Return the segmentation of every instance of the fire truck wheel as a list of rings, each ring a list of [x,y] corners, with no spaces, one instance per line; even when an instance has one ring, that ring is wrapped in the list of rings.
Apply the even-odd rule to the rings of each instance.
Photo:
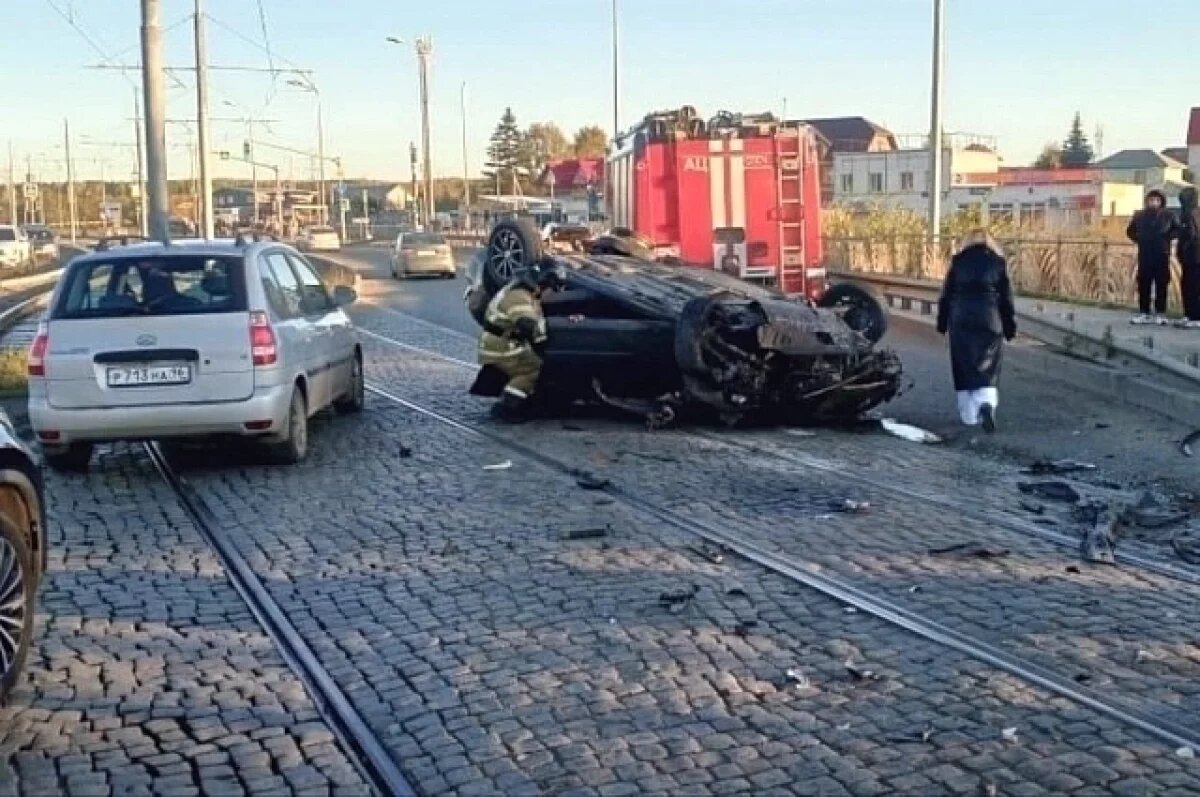
[[[863,335],[874,344],[883,338],[888,328],[887,316],[882,303],[870,289],[856,283],[839,283],[830,287],[819,300],[819,306],[838,310],[846,324]]]
[[[544,255],[540,233],[529,219],[504,220],[496,225],[489,236],[485,256],[483,275],[488,292],[494,294],[510,282],[516,272],[540,261]]]

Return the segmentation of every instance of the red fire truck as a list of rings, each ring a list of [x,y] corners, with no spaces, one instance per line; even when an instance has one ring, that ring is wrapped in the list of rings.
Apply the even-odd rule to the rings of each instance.
[[[768,114],[748,116],[723,113],[705,122],[692,107],[649,115],[617,141],[609,158],[607,191],[612,226],[627,228],[651,241],[658,255],[675,257],[685,264],[719,269],[744,279],[774,284],[787,293],[819,298],[825,288],[821,232],[819,160],[814,132],[801,122],[781,122]]]

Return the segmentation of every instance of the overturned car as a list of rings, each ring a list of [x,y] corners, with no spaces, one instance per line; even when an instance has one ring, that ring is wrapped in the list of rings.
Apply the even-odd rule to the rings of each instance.
[[[570,247],[556,246],[553,255],[539,231],[521,220],[497,223],[483,252],[471,264],[466,302],[480,325],[489,300],[521,269],[548,257],[560,268],[564,284],[541,297],[548,330],[536,397],[547,409],[561,409],[578,402],[599,403],[643,416],[652,426],[669,423],[685,413],[735,424],[744,421],[811,423],[851,419],[898,395],[902,368],[895,353],[875,346],[886,331],[886,316],[880,303],[864,288],[851,284],[834,285],[817,306],[805,300],[796,300],[716,271],[654,262],[639,241],[621,231],[587,240],[576,237]],[[472,392],[496,396],[495,380],[480,378]]]

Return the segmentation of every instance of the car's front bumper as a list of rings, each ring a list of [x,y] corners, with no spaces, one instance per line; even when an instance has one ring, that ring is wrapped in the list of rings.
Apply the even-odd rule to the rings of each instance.
[[[28,408],[31,426],[40,440],[49,445],[63,445],[73,442],[87,441],[91,442],[228,435],[256,436],[282,432],[289,411],[293,387],[289,384],[257,388],[250,398],[242,401],[195,404],[172,404],[102,408],[58,408],[48,404],[44,384],[31,383]],[[265,421],[271,421],[269,426],[260,426]]]

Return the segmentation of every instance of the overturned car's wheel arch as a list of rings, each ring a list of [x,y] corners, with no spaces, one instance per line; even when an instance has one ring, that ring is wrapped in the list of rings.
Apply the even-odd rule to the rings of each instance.
[[[823,308],[840,309],[843,320],[849,327],[862,334],[873,344],[878,343],[886,334],[888,327],[888,319],[883,298],[874,288],[859,282],[840,282],[832,285],[820,298],[818,305]]]
[[[489,236],[485,250],[482,276],[485,288],[492,296],[511,280],[515,273],[540,261],[544,254],[540,232],[531,220],[522,218],[502,221],[495,225]]]

